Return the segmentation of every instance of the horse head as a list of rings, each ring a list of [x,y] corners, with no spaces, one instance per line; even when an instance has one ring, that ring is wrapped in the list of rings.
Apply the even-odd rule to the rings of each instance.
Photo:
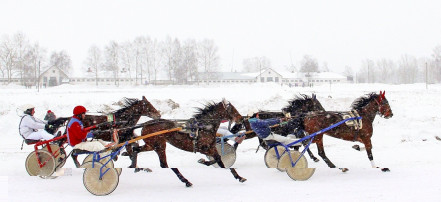
[[[380,93],[377,98],[376,101],[378,105],[378,112],[380,115],[381,116],[387,119],[392,117],[393,115],[393,114],[388,101],[385,97],[385,91],[380,91]]]
[[[156,108],[143,96],[141,101],[137,104],[139,104],[141,108],[140,114],[143,116],[147,116],[154,119],[158,119],[162,117],[161,116],[160,111],[156,110]]]
[[[233,122],[237,122],[242,121],[242,117],[238,111],[230,102],[223,99],[222,102],[224,109],[225,109],[228,120],[232,121]]]
[[[294,115],[297,113],[304,113],[314,111],[325,111],[325,110],[314,94],[312,94],[312,97],[306,96],[308,95],[301,94],[301,96],[297,96],[292,100],[289,101],[289,105],[281,110],[286,113],[291,113],[289,114]]]

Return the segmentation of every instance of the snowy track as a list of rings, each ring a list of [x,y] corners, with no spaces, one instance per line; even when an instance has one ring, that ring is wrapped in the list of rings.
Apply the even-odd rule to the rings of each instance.
[[[441,100],[441,86],[435,85],[426,90],[424,85],[347,85],[320,86],[313,88],[291,88],[274,85],[257,85],[217,86],[172,86],[168,87],[126,88],[62,86],[49,89],[42,89],[39,94],[34,90],[27,90],[11,86],[7,88],[0,86],[0,119],[2,135],[0,146],[0,201],[53,201],[62,199],[66,201],[79,201],[102,200],[109,201],[132,200],[165,201],[276,201],[284,200],[331,201],[437,201],[441,200],[441,157],[441,141],[434,139],[441,134],[441,110],[438,105]],[[246,140],[238,149],[235,166],[239,174],[249,180],[242,184],[234,179],[229,171],[204,166],[195,162],[204,155],[185,152],[168,145],[167,154],[169,166],[180,168],[182,174],[194,184],[193,188],[187,188],[177,178],[171,170],[159,168],[159,161],[155,152],[143,153],[139,155],[139,166],[153,168],[153,173],[135,173],[130,169],[124,169],[117,188],[110,196],[96,197],[87,192],[82,183],[82,170],[74,169],[71,176],[65,176],[52,180],[43,180],[37,177],[29,177],[24,167],[25,158],[33,148],[29,145],[20,150],[21,142],[17,127],[20,120],[15,111],[18,106],[31,102],[36,106],[36,117],[43,118],[46,110],[51,109],[58,116],[70,116],[74,106],[80,104],[85,106],[91,111],[99,111],[109,107],[117,109],[116,102],[123,97],[140,98],[144,95],[155,107],[161,111],[164,118],[187,119],[194,113],[194,107],[200,107],[207,101],[219,101],[225,96],[244,116],[250,107],[268,110],[278,110],[297,94],[302,93],[310,95],[313,91],[326,110],[341,111],[348,110],[352,101],[366,93],[384,90],[395,116],[388,120],[377,116],[374,122],[374,134],[372,138],[374,160],[378,166],[391,168],[391,173],[383,173],[377,169],[371,169],[366,153],[355,151],[351,147],[354,143],[326,137],[324,143],[327,156],[339,167],[346,167],[351,170],[347,173],[342,173],[336,169],[329,169],[321,159],[317,164],[308,158],[309,166],[318,168],[310,180],[302,182],[293,181],[287,175],[276,170],[265,168],[263,160],[264,150],[260,149],[256,154],[257,139]],[[121,157],[114,165],[125,168],[129,165],[129,158]],[[175,109],[168,103],[169,98],[180,105]],[[74,168],[72,160],[68,159],[65,168]],[[313,144],[312,150],[318,157],[316,148]],[[140,123],[149,119],[143,117]]]

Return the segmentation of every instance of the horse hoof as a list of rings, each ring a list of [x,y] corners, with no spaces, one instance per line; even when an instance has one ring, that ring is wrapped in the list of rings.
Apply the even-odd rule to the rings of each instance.
[[[381,171],[384,172],[390,172],[390,169],[388,168],[381,168]]]
[[[144,168],[143,170],[146,172],[154,172],[149,168]]]
[[[346,172],[350,170],[347,168],[339,168],[342,172]]]
[[[205,159],[202,158],[198,160],[198,163],[204,164],[205,163]]]
[[[246,181],[248,179],[244,178],[240,178],[239,181],[242,183]]]
[[[187,182],[186,185],[186,187],[192,187],[193,184],[189,182]]]
[[[316,158],[312,160],[314,160],[314,162],[319,162],[319,159]]]
[[[352,148],[358,151],[362,151],[361,150],[359,145],[355,145],[353,146],[352,147]]]
[[[128,152],[124,152],[120,155],[123,156],[129,156]]]

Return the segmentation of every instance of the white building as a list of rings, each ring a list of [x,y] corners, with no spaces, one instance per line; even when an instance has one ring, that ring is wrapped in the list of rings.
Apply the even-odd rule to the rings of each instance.
[[[267,82],[271,82],[295,86],[301,86],[316,85],[334,83],[344,83],[349,82],[345,76],[336,73],[330,72],[323,72],[319,73],[315,72],[309,73],[278,71],[276,71],[272,68],[268,68],[261,72],[253,73],[226,72],[217,72],[206,74],[208,73],[200,73],[200,78],[199,82],[204,83],[254,83],[259,82],[263,83]]]

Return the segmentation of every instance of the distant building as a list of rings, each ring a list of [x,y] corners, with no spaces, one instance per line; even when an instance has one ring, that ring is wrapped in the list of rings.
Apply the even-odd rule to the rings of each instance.
[[[207,74],[208,73],[200,73],[200,77],[199,82],[208,84],[213,83],[261,83],[270,82],[290,85],[294,86],[317,85],[328,83],[344,83],[348,82],[347,77],[336,73],[330,72],[319,72],[321,73],[313,72],[308,73],[294,72],[276,71],[272,68],[268,68],[261,72],[253,73],[226,72],[215,72]]]
[[[53,66],[49,68],[41,73],[39,78],[41,79],[39,81],[41,86],[46,87],[56,86],[60,85],[64,83],[68,83],[69,82],[69,78],[67,74],[62,70],[59,68],[55,66]]]

